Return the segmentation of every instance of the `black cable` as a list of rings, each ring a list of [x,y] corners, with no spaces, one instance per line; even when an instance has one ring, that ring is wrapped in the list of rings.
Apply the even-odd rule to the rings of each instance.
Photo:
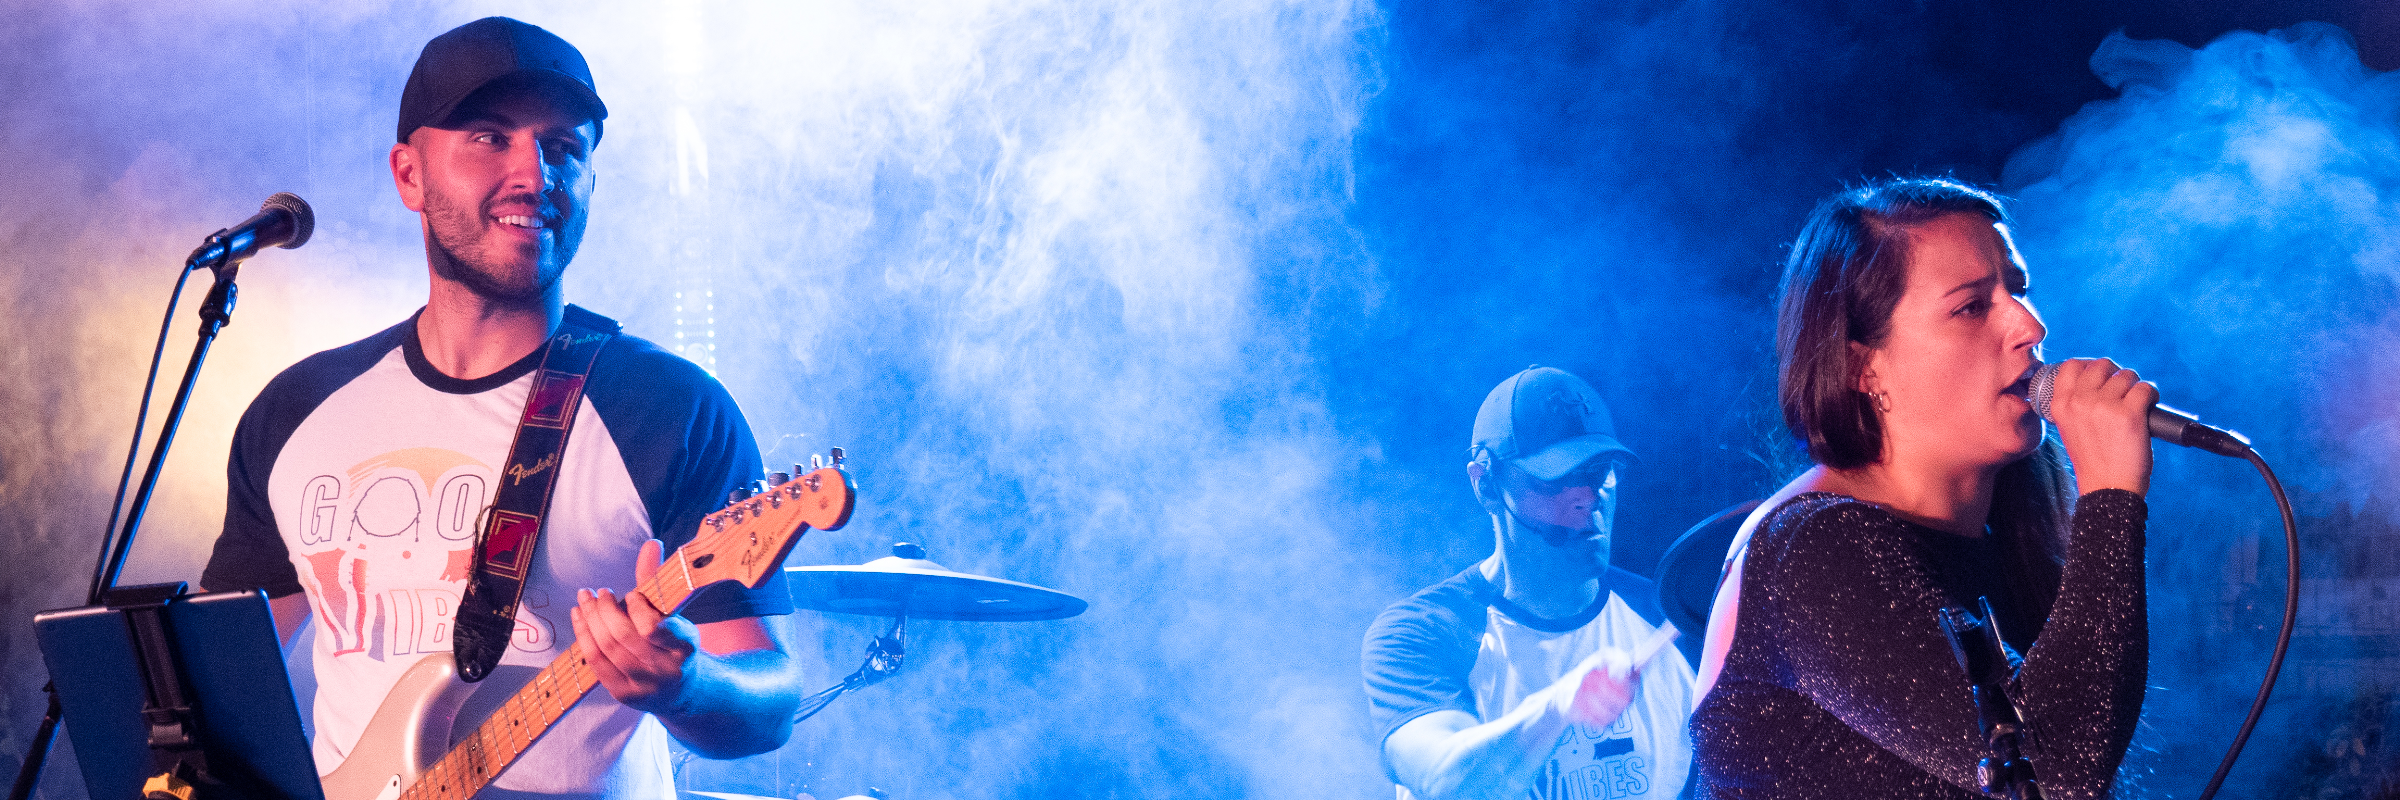
[[[100,584],[123,511],[125,497],[139,453],[148,408],[153,397],[158,371],[163,359],[163,351],[168,339],[176,306],[193,270],[187,266],[180,273],[171,294],[139,404],[128,453],[111,506],[111,513],[101,544],[99,561],[95,568],[89,604],[102,602],[99,593],[105,589]]]
[[[2210,800],[2219,790],[2260,718],[2279,675],[2296,625],[2300,577],[2298,541],[2294,513],[2283,488],[2269,466],[2254,450],[2244,448],[2243,456],[2255,466],[2265,480],[2277,504],[2283,522],[2287,552],[2287,581],[2282,625],[2267,669],[2255,699],[2226,754],[2198,800]]]

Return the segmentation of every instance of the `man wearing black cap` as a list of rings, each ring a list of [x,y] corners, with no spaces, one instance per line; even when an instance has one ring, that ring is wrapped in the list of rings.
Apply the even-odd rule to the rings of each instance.
[[[679,617],[668,617],[628,590],[657,569],[661,551],[684,543],[730,490],[762,475],[757,447],[737,406],[705,371],[562,299],[559,278],[580,244],[594,181],[590,162],[607,113],[581,53],[562,39],[528,23],[494,16],[458,27],[426,44],[404,88],[390,167],[403,204],[420,214],[432,289],[423,310],[380,334],[310,357],[276,377],[241,418],[231,456],[226,524],[201,580],[212,590],[265,588],[287,639],[305,624],[313,634],[315,756],[322,772],[384,742],[361,740],[367,721],[401,675],[428,653],[490,654],[493,674],[524,673],[574,651],[587,660],[604,691],[586,695],[479,797],[673,798],[665,738],[670,734],[704,756],[729,757],[773,750],[785,741],[800,693],[783,617],[792,607],[779,577],[757,590],[724,585],[699,592]],[[479,684],[505,698],[508,680]]]
[[[1496,552],[1473,567],[1384,610],[1365,638],[1364,672],[1386,767],[1402,798],[1667,799],[1677,797],[1686,782],[1691,754],[1685,724],[1691,705],[1692,667],[1668,642],[1675,632],[1664,623],[1651,582],[1609,564],[1619,472],[1634,456],[1616,438],[1607,406],[1587,383],[1561,370],[1533,367],[1507,379],[1488,395],[1477,414],[1467,473],[1478,497],[1493,519]]]

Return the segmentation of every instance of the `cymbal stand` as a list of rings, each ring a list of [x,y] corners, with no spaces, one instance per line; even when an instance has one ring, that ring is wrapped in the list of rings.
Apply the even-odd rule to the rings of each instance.
[[[837,684],[803,700],[791,721],[796,724],[819,713],[841,695],[858,688],[881,681],[896,674],[901,667],[905,650],[905,610],[894,617],[892,626],[885,635],[877,637],[868,645],[866,659],[862,666]]]

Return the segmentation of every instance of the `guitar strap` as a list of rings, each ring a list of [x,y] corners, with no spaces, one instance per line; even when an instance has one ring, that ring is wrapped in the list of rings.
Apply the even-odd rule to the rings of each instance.
[[[473,555],[473,566],[456,617],[451,641],[459,676],[468,683],[482,680],[497,665],[514,632],[516,612],[555,487],[563,453],[592,368],[600,351],[619,329],[611,321],[571,309],[560,329],[548,340],[491,505],[485,511]],[[608,324],[605,330],[587,325],[594,319]]]

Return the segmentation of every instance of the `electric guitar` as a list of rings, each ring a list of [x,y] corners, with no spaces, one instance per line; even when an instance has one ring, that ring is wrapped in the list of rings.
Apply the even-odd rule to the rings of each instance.
[[[498,707],[475,731],[449,746],[458,708],[476,686],[459,681],[451,653],[433,653],[421,659],[402,676],[368,723],[351,755],[321,782],[327,800],[465,800],[485,787],[597,684],[597,677],[576,647],[568,649]],[[634,592],[672,615],[700,588],[729,579],[754,587],[766,581],[807,529],[834,530],[845,524],[853,508],[852,488],[839,466],[824,466],[756,493],[704,518],[694,539],[667,557],[657,573]]]

